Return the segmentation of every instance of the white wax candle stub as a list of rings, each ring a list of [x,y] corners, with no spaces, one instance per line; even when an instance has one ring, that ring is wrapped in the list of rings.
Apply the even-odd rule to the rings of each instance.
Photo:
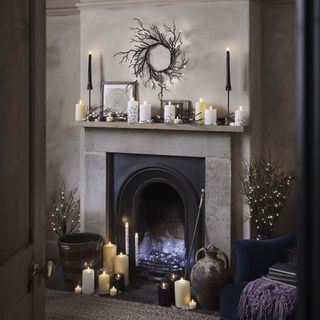
[[[197,307],[197,302],[192,299],[189,304],[189,309],[192,310],[196,309]]]
[[[122,273],[124,274],[125,284],[126,288],[129,284],[129,259],[127,255],[124,255],[121,251],[120,254],[115,257],[114,266],[114,272],[117,273]]]
[[[75,288],[75,294],[81,294],[82,290],[83,289],[79,286],[81,285],[77,285]]]
[[[82,293],[85,295],[90,295],[94,293],[95,286],[94,285],[94,270],[89,267],[82,271]]]
[[[110,287],[110,275],[103,271],[103,273],[99,275],[98,280],[98,288],[101,293],[109,293]]]
[[[110,290],[110,296],[116,296],[117,294],[117,289],[113,286]]]
[[[212,108],[212,106],[209,107],[211,108],[203,110],[205,111],[204,113],[205,119],[204,124],[207,125],[216,125],[217,117],[217,110]]]
[[[109,241],[107,245],[106,243],[103,247],[103,265],[112,275],[114,272],[114,261],[117,251],[117,246]]]
[[[176,281],[174,285],[175,287],[175,303],[176,307],[181,308],[185,306],[188,306],[191,299],[190,287],[190,283],[189,281],[182,278],[182,279]]]

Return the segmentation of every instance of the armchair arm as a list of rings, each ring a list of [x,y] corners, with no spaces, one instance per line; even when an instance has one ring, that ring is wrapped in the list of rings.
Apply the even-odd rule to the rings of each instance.
[[[294,230],[283,236],[269,240],[240,240],[235,243],[234,247],[237,257],[237,268],[235,278],[235,282],[246,281],[251,281],[268,272],[268,268],[273,264],[279,262],[286,262],[289,248],[295,247],[297,244],[297,231]]]

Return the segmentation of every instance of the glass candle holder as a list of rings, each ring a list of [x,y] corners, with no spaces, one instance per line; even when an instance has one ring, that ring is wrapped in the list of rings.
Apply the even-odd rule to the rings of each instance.
[[[97,271],[97,275],[96,280],[97,278],[97,282],[96,289],[97,287],[97,292],[101,294],[109,294],[110,290],[110,275],[106,268],[102,268]]]
[[[160,306],[169,307],[171,306],[171,292],[169,283],[165,281],[163,281],[159,283],[158,288],[158,294],[159,304]]]
[[[125,288],[124,274],[122,273],[117,273],[113,275],[113,285],[118,291],[119,293],[119,291],[123,292]]]

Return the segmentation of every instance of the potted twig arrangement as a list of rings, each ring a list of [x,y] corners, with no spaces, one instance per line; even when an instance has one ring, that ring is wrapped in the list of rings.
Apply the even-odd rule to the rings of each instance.
[[[272,161],[270,153],[267,159],[260,158],[256,158],[251,162],[245,162],[243,172],[240,177],[242,184],[242,193],[244,194],[246,202],[250,208],[250,213],[249,218],[251,222],[251,226],[254,227],[257,239],[266,239],[271,238],[274,227],[279,217],[286,202],[292,186],[295,180],[294,173],[293,171],[284,171],[280,166],[278,161]]]
[[[51,205],[49,209],[50,222],[52,230],[57,234],[60,260],[65,281],[67,285],[73,286],[77,284],[81,281],[81,275],[86,263],[92,267],[100,267],[102,262],[102,253],[103,239],[100,235],[93,233],[83,233],[79,232],[80,226],[80,200],[78,196],[78,190],[77,186],[68,191],[62,177],[58,186],[52,189],[51,198]]]

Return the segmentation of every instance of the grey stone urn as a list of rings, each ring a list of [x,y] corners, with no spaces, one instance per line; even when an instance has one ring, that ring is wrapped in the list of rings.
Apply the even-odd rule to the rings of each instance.
[[[229,261],[227,255],[217,248],[214,244],[210,244],[208,247],[204,247],[198,250],[196,254],[196,262],[192,269],[190,277],[191,284],[198,301],[203,308],[211,310],[218,310],[219,306],[219,302],[220,292],[223,287],[229,283]],[[204,252],[204,257],[200,259],[197,258],[201,252]]]

